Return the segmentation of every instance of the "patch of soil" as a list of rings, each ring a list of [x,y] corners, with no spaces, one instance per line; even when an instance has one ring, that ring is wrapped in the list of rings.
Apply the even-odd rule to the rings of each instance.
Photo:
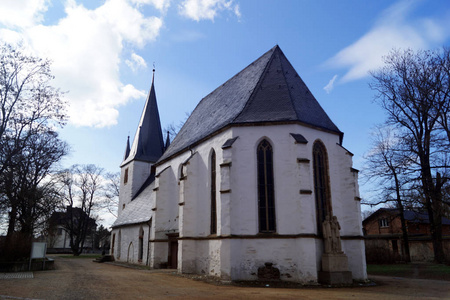
[[[304,284],[293,282],[277,280],[265,281],[260,280],[250,281],[225,281],[213,276],[193,274],[178,274],[175,270],[171,275],[185,278],[196,281],[200,281],[216,285],[243,287],[271,288],[289,288],[287,289],[323,288],[358,287],[373,286],[377,284],[374,281],[370,280],[363,282],[354,281],[353,284],[337,285],[323,285],[313,282],[308,284]]]

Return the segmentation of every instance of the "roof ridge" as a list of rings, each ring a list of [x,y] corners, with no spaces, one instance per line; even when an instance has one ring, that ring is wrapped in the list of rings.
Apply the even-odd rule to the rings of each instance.
[[[188,124],[192,116],[197,110],[200,107],[210,98],[217,92],[234,81],[237,80],[240,75],[246,72],[250,68],[255,67],[255,65],[259,60],[263,58],[271,52],[274,52],[276,48],[280,48],[276,45],[249,64],[244,68],[239,71],[225,82],[216,88],[211,92],[204,97],[199,101],[189,117],[180,129],[178,133],[174,138],[171,143],[169,147],[163,155],[163,160],[167,159],[167,153],[170,153],[170,149],[175,145],[181,137],[180,134]],[[235,118],[233,118],[221,128],[228,126],[229,124],[234,122]],[[175,152],[181,151],[186,148],[182,148]],[[245,100],[248,101],[249,97]],[[169,155],[170,158],[173,154]],[[245,108],[245,104],[242,109]],[[255,89],[251,92],[253,93]],[[240,114],[243,111],[241,110]]]
[[[275,51],[276,48],[279,48],[278,45],[274,46],[274,47],[267,51],[254,61],[249,64],[234,75],[222,84],[220,85],[211,92],[201,99],[197,105],[194,109],[198,107],[203,100],[207,98],[219,89],[224,86],[231,81],[236,77],[242,73],[243,73],[257,61],[271,51]],[[261,73],[264,73],[265,69],[264,71]],[[267,69],[267,64],[266,67]],[[258,82],[257,85],[259,82],[258,80]]]
[[[251,93],[241,111],[232,119],[231,123],[234,123],[242,114],[246,109],[253,101],[255,97],[256,93],[261,85],[267,73],[269,67],[274,58],[275,51],[278,50],[276,49],[281,50],[278,45],[276,45],[268,51],[259,57],[261,58],[262,57],[269,52],[272,51],[271,57],[268,60],[265,66],[263,71],[261,73],[261,77],[260,75],[258,81],[255,85]]]
[[[342,133],[333,122],[310,91],[295,69],[284,54],[279,46],[275,45],[247,66],[203,98],[199,102],[168,148],[156,163],[158,165],[181,152],[228,127],[243,124],[284,124],[289,121],[310,126],[341,136]]]
[[[286,84],[288,90],[290,101],[290,103],[297,117],[297,119],[300,119],[299,113],[297,111],[294,105],[293,100],[294,100],[293,97],[291,90],[284,72],[283,64],[281,62],[281,56],[280,58],[280,66],[282,70],[283,78]],[[290,64],[283,52],[280,48],[278,48],[281,55],[283,55],[284,59]],[[291,66],[293,69],[292,65]]]

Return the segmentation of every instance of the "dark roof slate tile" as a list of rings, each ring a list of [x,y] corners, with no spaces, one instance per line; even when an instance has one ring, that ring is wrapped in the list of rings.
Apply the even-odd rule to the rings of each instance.
[[[342,133],[331,120],[311,93],[277,45],[204,98],[200,102],[158,162],[159,163],[203,140],[209,136],[230,125],[236,125],[260,123],[295,122],[299,122],[339,134],[342,138]]]
[[[153,77],[151,88],[142,113],[141,117],[128,157],[123,161],[122,166],[133,160],[137,160],[155,163],[161,156],[164,150],[164,142],[162,134],[161,126],[156,97],[154,85],[154,79]]]

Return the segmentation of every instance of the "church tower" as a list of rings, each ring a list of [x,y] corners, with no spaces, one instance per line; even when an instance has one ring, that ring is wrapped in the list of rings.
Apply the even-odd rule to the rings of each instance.
[[[144,107],[136,133],[131,148],[128,137],[124,158],[124,160],[121,165],[121,178],[118,213],[119,215],[129,202],[133,200],[146,182],[154,175],[153,166],[156,161],[162,156],[165,147],[162,133],[161,126],[157,104],[154,83],[154,74],[155,70],[153,68],[153,75],[151,87]]]

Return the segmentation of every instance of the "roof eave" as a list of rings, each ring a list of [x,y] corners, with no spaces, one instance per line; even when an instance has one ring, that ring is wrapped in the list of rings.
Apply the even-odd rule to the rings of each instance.
[[[329,133],[338,135],[341,142],[342,140],[343,133],[339,131],[340,132],[333,131],[329,129],[320,127],[306,123],[296,120],[287,120],[283,121],[268,121],[254,122],[232,123],[227,125],[221,128],[207,136],[197,141],[192,144],[185,147],[165,158],[156,162],[155,161],[155,166],[159,166],[184,152],[189,150],[216,135],[230,128],[235,127],[265,126],[276,126],[281,125],[296,124],[315,129],[323,131]]]

